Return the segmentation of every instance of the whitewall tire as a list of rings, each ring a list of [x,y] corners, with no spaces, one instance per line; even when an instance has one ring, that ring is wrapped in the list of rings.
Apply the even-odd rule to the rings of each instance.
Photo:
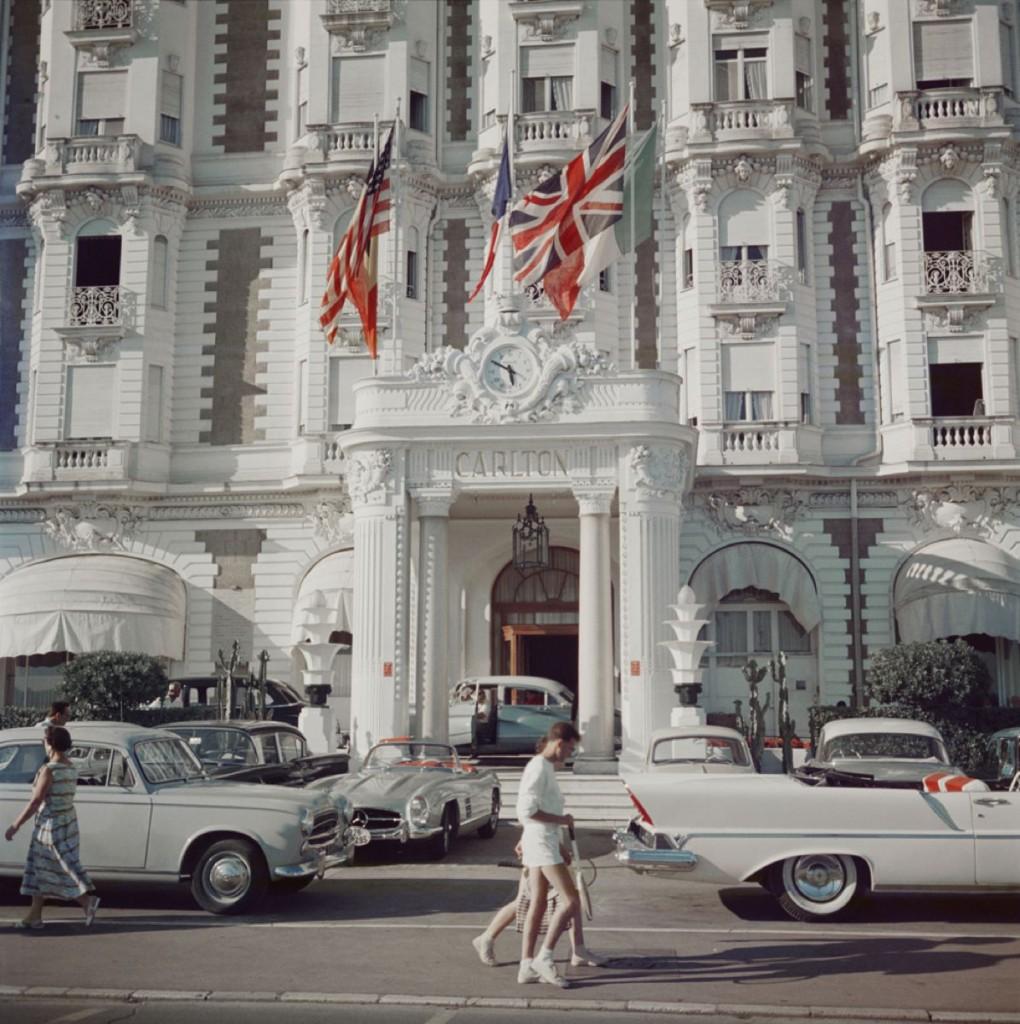
[[[810,922],[830,920],[848,908],[861,894],[864,888],[864,881],[853,857],[840,854],[812,853],[786,859],[773,867],[771,887],[785,913],[795,920]]]

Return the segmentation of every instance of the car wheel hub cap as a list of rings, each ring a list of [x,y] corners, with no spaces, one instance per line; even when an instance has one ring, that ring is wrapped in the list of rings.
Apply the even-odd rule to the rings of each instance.
[[[845,883],[845,877],[842,865],[836,857],[824,856],[800,859],[794,870],[794,877],[798,891],[807,898],[816,902],[823,902],[833,899],[842,891]]]
[[[218,859],[210,868],[207,875],[210,887],[216,897],[222,900],[236,900],[248,889],[251,879],[250,871],[245,861],[235,857]]]

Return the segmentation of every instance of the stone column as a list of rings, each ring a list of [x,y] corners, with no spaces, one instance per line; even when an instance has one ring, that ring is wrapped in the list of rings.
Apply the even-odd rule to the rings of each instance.
[[[383,738],[406,733],[408,719],[407,696],[407,634],[409,598],[407,499],[403,484],[400,454],[385,449],[355,451],[347,457],[347,480],[354,511],[354,581],[351,707],[351,740],[353,760],[359,763],[371,745]]]
[[[448,740],[449,724],[448,615],[448,536],[449,510],[453,500],[452,489],[422,488],[412,492],[417,504],[419,523],[418,596],[415,705],[418,735],[441,741]]]
[[[672,689],[671,659],[662,642],[672,637],[666,622],[672,617],[669,608],[679,589],[679,542],[682,516],[681,501],[687,458],[685,450],[662,445],[630,447],[620,474],[627,482],[620,514],[621,576],[621,708],[624,743],[621,761],[632,767],[642,763],[652,731],[669,723],[671,707],[677,702]]]
[[[575,773],[615,771],[614,731],[613,628],[611,590],[610,513],[613,491],[605,488],[575,489],[580,511],[580,555],[578,657],[578,726],[582,735],[583,754],[575,760]]]

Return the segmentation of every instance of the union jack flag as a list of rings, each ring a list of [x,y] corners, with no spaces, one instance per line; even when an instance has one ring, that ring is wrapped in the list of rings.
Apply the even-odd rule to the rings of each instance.
[[[341,240],[328,270],[326,288],[320,307],[320,323],[329,344],[333,344],[340,327],[340,312],[349,297],[359,311],[369,352],[373,360],[377,355],[377,316],[378,294],[377,284],[378,236],[389,230],[390,192],[390,166],[393,132],[391,128],[382,150],[370,169],[365,185],[347,231]]]
[[[589,241],[621,219],[623,208],[623,178],[628,107],[624,108],[610,126],[558,173],[543,181],[512,209],[509,221],[514,257],[515,280],[527,288],[542,282],[546,293],[564,319],[569,316],[580,290],[578,280],[585,266],[585,247]]]

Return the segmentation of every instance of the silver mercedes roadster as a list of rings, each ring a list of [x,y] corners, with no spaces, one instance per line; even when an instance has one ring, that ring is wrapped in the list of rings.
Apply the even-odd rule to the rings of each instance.
[[[444,858],[457,834],[474,829],[483,838],[492,838],[497,831],[500,809],[500,784],[496,773],[463,761],[454,747],[446,743],[398,738],[381,741],[370,749],[360,771],[339,779],[330,792],[344,795],[354,807],[352,823],[368,830],[373,844],[384,841],[420,843],[429,856],[437,860]]]

